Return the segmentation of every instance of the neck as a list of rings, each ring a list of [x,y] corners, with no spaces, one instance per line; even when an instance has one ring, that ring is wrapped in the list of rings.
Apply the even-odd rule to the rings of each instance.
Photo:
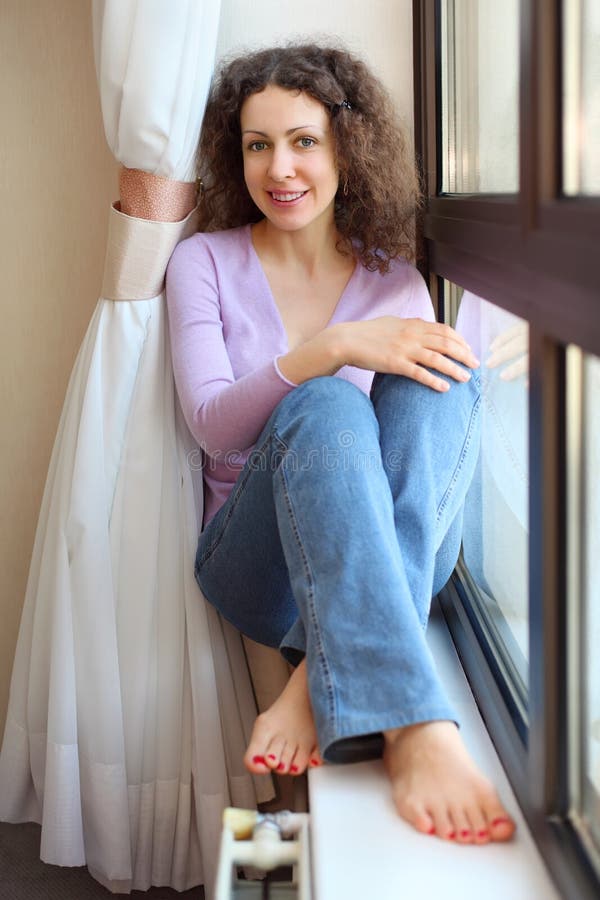
[[[276,228],[266,218],[253,227],[252,231],[255,248],[266,261],[270,260],[303,269],[309,275],[329,264],[332,258],[339,256],[336,246],[339,237],[333,218],[327,222],[313,222],[310,227],[290,232]]]

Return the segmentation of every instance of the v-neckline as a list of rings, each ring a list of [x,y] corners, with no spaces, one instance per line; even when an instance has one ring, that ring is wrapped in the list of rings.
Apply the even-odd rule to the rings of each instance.
[[[252,224],[245,225],[250,254],[253,259],[262,279],[266,294],[271,305],[273,311],[285,344],[286,352],[289,352],[289,338],[278,306],[265,271],[252,239]],[[356,260],[354,268],[349,277],[338,299],[330,317],[323,329],[328,327],[333,323],[340,308],[350,287],[357,276],[359,264]]]

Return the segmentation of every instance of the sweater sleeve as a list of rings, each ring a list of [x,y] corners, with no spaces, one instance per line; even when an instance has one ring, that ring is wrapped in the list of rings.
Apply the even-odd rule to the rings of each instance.
[[[177,246],[167,269],[166,292],[175,382],[185,419],[196,441],[206,453],[217,459],[226,454],[244,451],[254,444],[274,408],[295,386],[280,374],[276,358],[235,380],[225,343],[219,297],[218,278],[214,263],[208,249],[194,237]]]

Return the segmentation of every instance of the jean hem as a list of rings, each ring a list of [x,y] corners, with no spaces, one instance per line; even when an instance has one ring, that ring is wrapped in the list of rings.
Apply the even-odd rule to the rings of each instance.
[[[432,721],[450,721],[460,728],[460,722],[454,710],[450,706],[431,708],[418,714],[394,713],[371,717],[354,717],[351,721],[346,720],[343,729],[336,729],[330,726],[321,728],[317,725],[320,752],[327,762],[354,762],[375,758],[374,747],[380,744],[380,752],[376,755],[380,757],[383,746],[383,732],[389,730]],[[348,745],[349,751],[344,753],[344,744]]]

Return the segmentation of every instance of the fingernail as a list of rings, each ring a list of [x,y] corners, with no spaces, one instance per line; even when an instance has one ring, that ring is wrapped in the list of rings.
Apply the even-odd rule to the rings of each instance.
[[[290,767],[290,772],[294,773],[299,771],[299,767],[297,765],[293,764]]]
[[[268,754],[267,758],[271,760],[276,760],[277,757],[273,754]]]
[[[497,817],[491,821],[491,826],[496,826],[502,824],[509,824],[510,820],[506,817]]]
[[[462,830],[460,831],[460,835],[462,838],[466,838],[470,836],[471,836],[471,832],[468,830]]]
[[[279,763],[277,767],[276,766],[276,771],[282,771],[285,769],[285,765],[283,763]]]
[[[252,762],[256,764],[260,763],[266,765],[266,761],[264,757],[265,756],[257,755],[252,757]]]
[[[477,832],[477,837],[482,838],[488,837],[489,836],[489,832],[486,830],[481,830]]]

